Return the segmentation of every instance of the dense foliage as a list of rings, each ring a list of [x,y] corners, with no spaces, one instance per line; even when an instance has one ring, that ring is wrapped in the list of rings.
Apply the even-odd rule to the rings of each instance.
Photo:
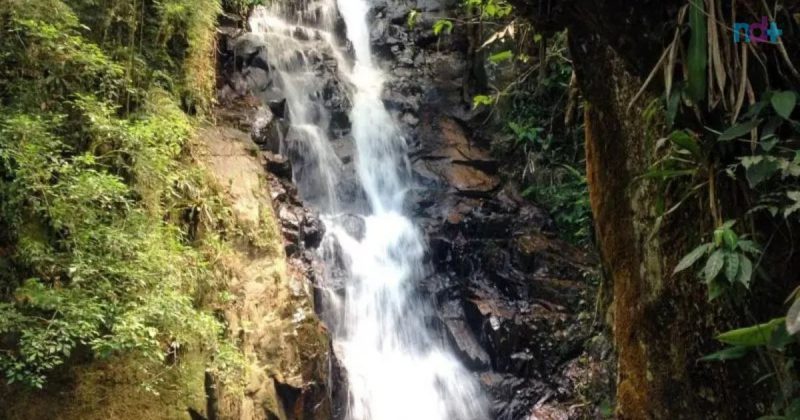
[[[509,176],[522,184],[524,195],[549,210],[564,238],[585,247],[592,243],[591,213],[586,182],[582,119],[571,62],[567,56],[566,33],[562,32],[547,39],[528,23],[514,16],[512,6],[504,0],[464,0],[462,5],[469,19],[462,23],[465,31],[475,30],[480,36],[476,53],[483,59],[488,78],[483,87],[477,85],[472,105],[476,108],[487,108],[492,115],[487,121],[494,131],[497,127],[507,135],[507,140],[497,141],[493,146],[495,153],[507,161],[513,162]],[[444,19],[435,23],[433,30],[437,35],[452,30],[453,21]],[[409,15],[409,24],[416,16],[413,11]]]
[[[519,175],[524,185],[523,195],[544,206],[552,215],[564,238],[584,247],[592,246],[592,224],[585,170],[582,117],[577,115],[579,106],[575,89],[571,64],[567,58],[565,32],[547,40],[533,36],[535,45],[543,50],[533,68],[536,76],[522,79],[500,96],[500,113],[514,139],[514,143],[495,145],[502,152],[520,154],[525,157],[523,169]],[[529,61],[523,54],[517,53],[517,60]],[[518,63],[523,68],[532,66],[523,61]]]
[[[645,105],[645,114],[630,117],[643,119],[648,130],[651,170],[639,176],[639,182],[654,182],[662,194],[655,198],[658,215],[656,224],[650,228],[651,239],[660,234],[664,221],[682,217],[712,228],[699,234],[692,249],[674,268],[675,275],[696,266],[698,280],[708,285],[708,297],[719,309],[739,313],[756,324],[722,333],[716,337],[725,347],[703,359],[709,363],[750,357],[752,367],[764,374],[758,383],[774,383],[775,401],[767,410],[775,419],[800,417],[800,375],[797,364],[800,317],[800,288],[787,297],[775,292],[796,287],[795,261],[800,212],[800,125],[798,121],[800,72],[787,51],[799,34],[800,17],[788,2],[755,3],[689,0],[681,9],[657,65],[636,95],[635,103],[649,90],[661,90],[661,98]],[[511,134],[511,140],[496,145],[507,157],[525,156],[524,170],[520,172],[528,196],[550,209],[563,232],[579,243],[589,244],[590,217],[581,146],[580,118],[572,118],[577,108],[570,81],[571,68],[562,33],[548,38],[517,17],[504,0],[469,0],[464,2],[471,20],[466,25],[481,25],[480,53],[485,57],[491,88],[474,96],[474,107],[488,107]],[[762,16],[781,27],[784,37],[770,43],[731,42],[732,28],[736,22],[761,22]],[[764,314],[787,315],[763,319]]]
[[[660,202],[660,221],[679,213],[686,205],[695,204],[712,222],[713,230],[699,238],[702,243],[683,258],[675,269],[676,274],[696,265],[701,266],[696,277],[708,286],[709,299],[723,306],[749,313],[753,307],[779,306],[786,296],[778,296],[777,305],[765,301],[765,290],[780,290],[787,273],[777,267],[791,267],[800,215],[800,126],[796,104],[800,98],[800,74],[789,58],[784,42],[780,38],[775,44],[733,43],[727,35],[727,27],[738,21],[758,21],[763,16],[782,25],[787,39],[798,31],[780,1],[774,8],[762,6],[734,18],[735,1],[727,2],[689,2],[680,11],[674,35],[644,88],[661,72],[664,78],[663,101],[647,107],[655,113],[662,111],[670,134],[654,142],[652,149],[657,161],[644,177],[658,180],[665,198]],[[720,334],[716,339],[729,346],[705,359],[712,361],[739,359],[750,353],[758,354],[759,367],[777,391],[771,411],[778,418],[797,418],[800,414],[800,373],[795,365],[798,352],[797,334],[800,330],[800,297],[795,290],[785,301],[792,303],[787,316]],[[758,296],[750,291],[755,288],[762,291]]]
[[[217,0],[37,0],[4,0],[0,9],[0,265],[0,367],[8,383],[19,382],[42,388],[49,372],[79,355],[101,358],[126,353],[144,369],[161,365],[166,357],[188,349],[223,350],[221,323],[199,307],[202,292],[212,289],[216,280],[207,257],[190,245],[184,215],[198,205],[199,197],[189,191],[201,189],[202,178],[179,163],[194,129],[193,119],[183,110],[202,111],[209,108],[214,79],[212,64],[216,17],[220,10]]]

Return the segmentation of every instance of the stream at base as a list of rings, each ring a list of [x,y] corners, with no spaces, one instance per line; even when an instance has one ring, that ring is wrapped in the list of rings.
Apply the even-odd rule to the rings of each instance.
[[[367,0],[311,0],[256,8],[249,22],[254,33],[265,38],[270,71],[277,75],[273,91],[286,101],[287,117],[291,125],[280,151],[292,159],[293,178],[305,200],[321,213],[327,232],[321,249],[328,268],[323,317],[332,332],[334,344],[348,381],[347,419],[355,420],[482,420],[488,418],[485,400],[475,377],[468,372],[429,325],[432,313],[426,301],[417,294],[417,287],[424,274],[425,238],[403,210],[406,193],[412,185],[405,138],[381,100],[385,76],[373,61],[368,20],[370,5]],[[336,95],[344,95],[349,108],[349,129],[343,139],[331,139],[331,114],[325,105]],[[354,142],[355,173],[347,172],[331,141]],[[325,67],[335,72],[335,86],[318,72]],[[343,21],[347,40],[336,34]]]

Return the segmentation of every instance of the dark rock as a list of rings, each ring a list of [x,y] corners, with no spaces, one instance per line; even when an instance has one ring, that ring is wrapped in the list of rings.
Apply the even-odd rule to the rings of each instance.
[[[267,71],[263,69],[255,67],[246,67],[241,74],[245,81],[247,92],[261,92],[265,91],[272,86],[272,81]]]
[[[480,370],[489,369],[491,361],[489,355],[484,349],[474,335],[471,329],[465,320],[457,319],[448,319],[444,321],[452,343],[454,348],[459,352],[461,357],[467,364],[471,368]]]
[[[268,107],[261,106],[257,108],[250,119],[251,123],[250,132],[252,140],[264,150],[276,154],[280,153],[283,140],[283,131],[282,122],[276,119],[275,116]]]
[[[306,214],[305,220],[302,226],[302,231],[304,244],[307,249],[315,249],[319,247],[325,234],[325,226],[319,218],[309,210]]]
[[[266,167],[268,171],[282,179],[287,181],[291,181],[292,173],[292,168],[291,161],[283,155],[277,155],[270,152],[265,152],[266,163]]]
[[[287,112],[286,99],[280,95],[276,95],[272,98],[265,98],[265,102],[268,106],[271,111],[277,118],[281,119],[285,119],[287,116]]]
[[[331,360],[331,370],[330,375],[332,382],[332,400],[334,401],[333,412],[333,416],[332,420],[340,420],[346,418],[347,414],[349,393],[349,387],[347,377],[347,372],[341,360],[339,349],[332,345]]]
[[[266,48],[260,48],[257,53],[252,56],[251,57],[246,64],[247,66],[257,68],[269,72],[271,71],[269,64],[268,58],[268,54]]]
[[[299,196],[296,186],[292,184],[293,170],[292,163],[280,153],[284,147],[288,112],[285,98],[274,82],[268,63],[268,50],[260,36],[247,34],[228,28],[221,28],[219,37],[218,92],[221,107],[216,110],[217,116],[227,124],[249,133],[251,137],[265,152],[254,149],[247,152],[260,153],[261,161],[265,167],[273,209],[279,220],[279,228],[288,262],[287,273],[292,285],[292,299],[305,299],[304,285],[311,285],[316,289],[320,286],[324,268],[316,250],[321,244],[325,229],[319,217],[304,205]],[[329,381],[329,368],[336,365],[331,346],[317,340],[328,336],[315,317],[309,317],[297,328],[311,328],[307,332],[294,337],[303,337],[312,340],[301,345],[304,354],[298,354],[295,361],[303,371],[302,377],[283,378],[276,375],[268,386],[275,387],[281,408],[275,407],[277,412],[287,413],[288,418],[321,418],[338,420],[344,417],[344,406],[331,406],[331,395],[346,396],[346,383],[340,373],[334,378],[335,386]],[[272,412],[266,411],[260,415],[272,416]]]

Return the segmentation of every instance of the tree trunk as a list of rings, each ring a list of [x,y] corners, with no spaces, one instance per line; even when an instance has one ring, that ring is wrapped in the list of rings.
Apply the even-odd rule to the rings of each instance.
[[[736,419],[755,418],[756,397],[753,393],[751,371],[742,363],[717,364],[697,361],[701,357],[719,349],[712,337],[729,327],[736,317],[716,303],[708,304],[706,286],[691,273],[673,276],[672,271],[682,257],[701,241],[700,233],[709,231],[713,223],[706,210],[690,202],[668,219],[655,235],[659,192],[654,183],[640,178],[655,160],[653,144],[665,134],[664,112],[644,112],[649,107],[660,107],[663,101],[656,100],[658,93],[647,93],[629,109],[629,105],[668,42],[680,1],[550,1],[544,9],[539,2],[517,0],[517,7],[532,19],[537,30],[568,28],[570,50],[581,91],[586,101],[585,128],[588,179],[601,257],[613,283],[613,328],[618,357],[617,417],[621,419],[692,419],[699,418]]]

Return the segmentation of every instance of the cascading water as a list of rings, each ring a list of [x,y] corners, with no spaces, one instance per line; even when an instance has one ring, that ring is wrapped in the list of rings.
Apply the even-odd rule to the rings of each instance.
[[[423,277],[425,246],[423,237],[412,221],[403,214],[404,197],[411,180],[403,134],[382,103],[383,75],[372,61],[368,20],[369,4],[364,0],[320,0],[297,2],[257,9],[251,19],[251,28],[266,38],[269,51],[269,65],[286,100],[291,126],[283,151],[292,157],[294,176],[302,195],[322,212],[327,229],[323,250],[328,264],[344,266],[343,293],[331,286],[325,317],[333,332],[334,342],[347,375],[350,394],[347,417],[353,420],[479,420],[487,418],[484,400],[476,380],[448,350],[442,339],[435,336],[425,322],[431,311],[416,292],[416,283]],[[346,84],[350,103],[351,134],[356,147],[357,180],[367,201],[357,207],[340,193],[347,175],[331,144],[328,132],[331,117],[325,108],[320,63],[332,61],[340,80]],[[351,62],[334,34],[338,12],[345,22],[355,61]],[[346,207],[363,220],[363,228],[356,233],[341,210]]]

